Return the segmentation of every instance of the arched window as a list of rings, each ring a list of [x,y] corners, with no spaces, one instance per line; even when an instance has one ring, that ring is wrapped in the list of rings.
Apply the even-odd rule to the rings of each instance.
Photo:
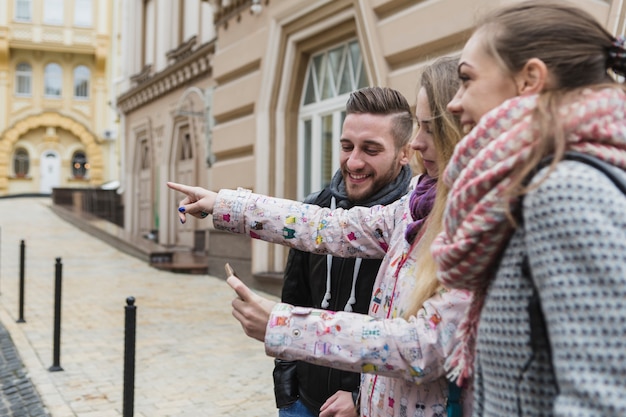
[[[320,189],[329,184],[333,174],[339,167],[338,153],[342,126],[345,116],[345,105],[350,92],[367,86],[368,82],[358,40],[353,40],[312,55],[307,68],[299,114],[298,149],[298,198],[302,199],[312,192]]]
[[[72,176],[79,179],[86,178],[89,167],[85,153],[81,151],[74,152],[72,159]]]
[[[29,63],[19,63],[16,68],[15,89],[15,94],[21,96],[31,96],[32,92],[32,69]]]
[[[74,98],[89,98],[90,70],[85,66],[80,65],[74,69]]]
[[[51,63],[46,66],[44,72],[44,95],[47,97],[60,97],[62,90],[62,71],[61,66],[55,63]]]
[[[16,177],[23,178],[27,176],[29,172],[29,155],[27,151],[22,148],[18,148],[15,152],[13,159],[13,163],[14,173]]]

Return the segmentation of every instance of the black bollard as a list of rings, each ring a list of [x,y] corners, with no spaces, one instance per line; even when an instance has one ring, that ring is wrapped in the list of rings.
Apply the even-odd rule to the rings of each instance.
[[[135,298],[131,296],[126,299],[127,304],[125,308],[125,341],[124,364],[124,381],[123,404],[123,417],[133,417],[134,411],[134,388],[135,366],[135,350],[136,328],[136,313]]]
[[[55,271],[55,297],[54,320],[53,352],[53,364],[49,369],[50,372],[64,371],[60,364],[60,348],[61,316],[62,272],[61,258],[56,258]]]
[[[25,323],[24,314],[24,286],[25,264],[25,245],[24,240],[21,240],[20,247],[20,260],[19,283],[19,317],[16,323]]]

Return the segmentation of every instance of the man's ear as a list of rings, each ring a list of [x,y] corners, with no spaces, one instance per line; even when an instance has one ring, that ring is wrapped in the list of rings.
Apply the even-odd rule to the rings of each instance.
[[[548,81],[548,70],[546,64],[541,59],[535,58],[531,58],[526,63],[521,71],[515,76],[515,80],[517,87],[517,91],[518,95],[538,94],[545,88]]]
[[[400,157],[399,161],[400,165],[405,165],[409,164],[410,161],[414,154],[414,152],[409,143],[401,148],[400,147],[399,153],[400,151]]]

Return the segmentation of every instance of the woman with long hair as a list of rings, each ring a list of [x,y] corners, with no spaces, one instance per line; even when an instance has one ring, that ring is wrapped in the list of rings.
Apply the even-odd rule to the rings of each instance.
[[[450,391],[443,365],[455,341],[456,329],[469,300],[469,292],[446,289],[438,283],[432,258],[428,248],[440,230],[446,192],[438,189],[438,178],[461,135],[459,122],[445,108],[458,86],[456,71],[458,59],[443,58],[426,67],[422,74],[416,109],[418,131],[410,146],[418,152],[424,172],[412,194],[386,206],[333,210],[281,199],[253,194],[245,190],[212,192],[201,188],[169,183],[170,187],[188,195],[180,202],[181,222],[187,214],[202,218],[202,212],[212,213],[215,228],[243,234],[307,251],[332,254],[336,256],[383,259],[375,283],[368,314],[305,308],[280,303],[276,304],[253,293],[239,280],[232,276],[227,279],[239,296],[233,302],[233,313],[249,336],[262,340],[269,355],[290,360],[301,360],[345,370],[363,373],[358,413],[362,416],[443,416]],[[331,397],[319,410],[322,417],[338,415]],[[464,400],[465,411],[469,413],[471,402]]]

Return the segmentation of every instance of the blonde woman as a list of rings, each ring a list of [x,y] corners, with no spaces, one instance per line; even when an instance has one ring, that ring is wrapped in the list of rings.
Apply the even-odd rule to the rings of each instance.
[[[444,58],[427,67],[422,75],[416,108],[419,129],[411,144],[420,156],[424,173],[412,194],[386,206],[334,210],[255,194],[245,190],[212,192],[201,188],[169,183],[170,187],[187,195],[180,203],[181,222],[187,214],[202,218],[202,212],[212,213],[215,228],[244,234],[307,251],[344,257],[383,258],[375,283],[368,314],[330,311],[271,302],[253,293],[232,275],[228,281],[239,297],[233,301],[233,313],[248,335],[264,342],[268,355],[290,360],[301,360],[345,370],[363,373],[358,414],[366,417],[399,416],[444,416],[450,386],[442,366],[456,341],[455,334],[470,296],[467,291],[447,290],[438,284],[428,249],[433,238],[441,229],[440,220],[445,192],[437,193],[438,175],[461,136],[459,122],[446,111],[446,104],[452,98],[458,84],[456,73],[457,59]],[[341,416],[332,396],[320,409],[320,417]],[[360,149],[344,149],[354,158],[362,158]],[[472,405],[465,395],[463,406],[468,414]],[[374,143],[379,139],[369,138]]]

